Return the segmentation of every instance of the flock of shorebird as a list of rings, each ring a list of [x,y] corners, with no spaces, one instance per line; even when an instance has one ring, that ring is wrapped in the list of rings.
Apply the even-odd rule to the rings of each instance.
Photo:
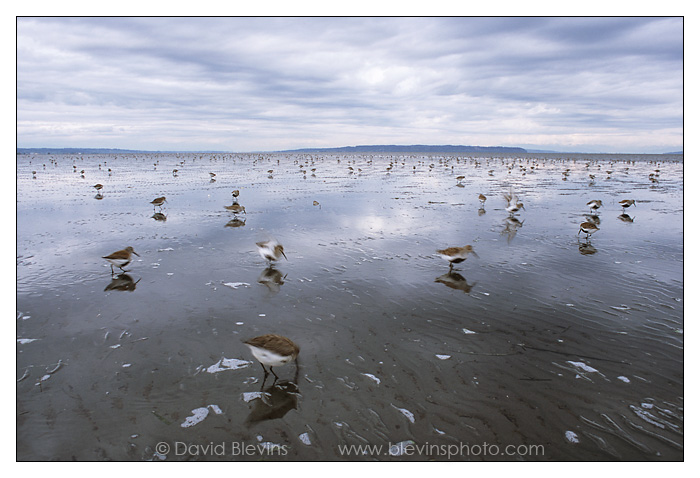
[[[598,226],[600,221],[597,215],[588,215],[588,220],[580,224],[578,235],[583,231],[586,235],[586,239],[588,240],[592,234],[600,230]],[[597,210],[603,206],[602,200],[590,200],[587,204],[591,213],[592,214],[597,212]],[[636,208],[636,201],[633,199],[625,199],[618,202],[622,208],[623,214],[629,206],[630,208],[633,204]],[[626,217],[626,214],[622,215]]]
[[[273,369],[294,361],[298,367],[299,346],[289,338],[274,334],[266,334],[243,341],[248,346],[252,354],[260,363],[264,371],[263,386],[270,372],[274,375],[275,380],[279,378]],[[461,247],[450,247],[436,251],[438,256],[448,261],[451,274],[455,264],[463,263],[471,254],[478,257],[472,245],[466,245]],[[288,260],[283,247],[276,239],[256,243],[257,249],[261,257],[270,265],[275,261],[279,261],[283,257]],[[110,265],[113,276],[115,266],[127,273],[124,268],[132,262],[132,255],[141,256],[130,246],[103,257]],[[508,194],[502,194],[506,202],[505,210],[511,219],[519,210],[525,210],[524,205],[511,190]],[[587,216],[592,219],[580,224],[578,235],[583,231],[586,235],[586,239],[599,230],[598,225],[593,220],[598,216]],[[235,189],[232,193],[233,199],[233,205],[223,207],[235,214],[246,213],[245,208],[238,203],[239,191]],[[586,204],[592,214],[604,205],[601,200],[592,200]],[[149,203],[155,207],[162,208],[167,201],[165,196],[160,196]],[[619,202],[624,211],[632,205],[636,206],[635,200],[626,199]],[[487,199],[485,195],[479,193],[478,197],[482,210]],[[100,183],[94,186],[99,195],[103,187]],[[456,177],[460,185],[464,177]],[[216,174],[210,172],[213,181]],[[317,201],[313,201],[315,206],[319,205]]]

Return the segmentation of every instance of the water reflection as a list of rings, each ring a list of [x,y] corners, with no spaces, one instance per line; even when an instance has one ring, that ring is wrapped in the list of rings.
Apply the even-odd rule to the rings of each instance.
[[[101,192],[98,192],[94,197],[94,199],[98,200],[102,200],[103,198],[103,196]]]
[[[232,227],[234,228],[241,227],[245,226],[245,218],[241,219],[242,218],[235,217],[235,218],[226,223],[227,224],[223,227]]]
[[[278,270],[273,266],[271,266],[263,270],[258,279],[258,283],[264,285],[268,288],[270,292],[275,294],[279,292],[281,287],[284,283],[284,279],[286,278],[286,274],[284,275]]]
[[[164,214],[160,212],[157,212],[153,214],[152,218],[157,221],[165,221],[167,220],[167,216]]]
[[[591,223],[597,226],[599,226],[601,222],[600,217],[597,215],[589,214],[585,214],[584,217],[586,218],[586,222]]]
[[[300,397],[297,382],[298,370],[294,381],[276,381],[269,387],[263,391],[261,387],[261,395],[252,401],[253,407],[245,422],[249,426],[255,423],[284,417],[291,410],[297,408],[298,398]],[[265,382],[263,380],[263,388]]]
[[[246,214],[245,207],[240,205],[238,202],[234,201],[232,205],[228,206],[224,206],[225,209],[235,214],[239,214],[242,213]]]
[[[507,242],[510,243],[515,237],[518,229],[524,225],[524,221],[521,221],[514,216],[510,216],[504,219],[505,228],[501,232],[502,235],[507,235]]]
[[[478,211],[478,215],[481,216],[482,216],[487,213],[486,212],[485,208],[482,205]]]
[[[586,241],[586,242],[578,244],[579,252],[583,255],[590,255],[594,254],[599,251],[590,243],[590,239]]]
[[[453,271],[451,271],[436,278],[435,282],[441,283],[453,289],[457,290],[461,290],[468,294],[476,283],[468,284],[466,279],[460,274]]]
[[[624,222],[628,223],[632,223],[634,220],[636,216],[634,217],[630,217],[628,214],[624,213],[620,215],[617,218]]]
[[[104,291],[112,291],[112,290],[133,292],[136,288],[136,284],[142,279],[140,278],[135,282],[129,274],[123,273],[116,276],[113,276],[111,282],[105,287]]]

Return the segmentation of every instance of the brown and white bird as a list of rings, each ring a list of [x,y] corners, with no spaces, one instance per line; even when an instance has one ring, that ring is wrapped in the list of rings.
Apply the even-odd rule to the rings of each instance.
[[[166,201],[167,203],[165,196],[161,197],[159,197],[154,199],[151,203],[154,207],[159,206],[157,207],[162,207],[162,206]]]
[[[111,269],[113,274],[114,272],[113,267],[115,266],[119,267],[122,271],[127,272],[123,269],[132,261],[132,253],[140,257],[134,250],[133,247],[129,246],[122,250],[117,251],[107,256],[103,256],[103,259],[106,259],[110,264]]]
[[[300,350],[299,346],[287,337],[274,334],[267,334],[246,340],[244,344],[248,346],[254,356],[260,363],[264,371],[266,378],[270,372],[277,378],[279,378],[274,371],[272,367],[284,365],[294,360],[298,366],[298,357]],[[270,368],[269,373],[265,366],[266,364]]]
[[[592,200],[587,203],[587,205],[591,212],[595,211],[601,207],[602,207],[602,200]]]
[[[598,231],[599,229],[596,225],[590,222],[584,222],[580,224],[580,228],[578,233],[579,235],[582,231],[586,234],[586,238],[590,237],[590,235]]]
[[[482,205],[484,205],[487,199],[484,195],[480,193],[478,196],[478,198]]]
[[[93,186],[98,192],[102,190],[103,189],[103,185],[98,183]]]
[[[467,245],[463,247],[451,247],[441,250],[437,250],[437,254],[441,257],[446,260],[450,263],[450,270],[452,269],[454,264],[460,263],[467,259],[469,254],[473,254],[478,257],[471,245]]]
[[[262,258],[270,262],[279,260],[283,255],[286,260],[288,260],[284,252],[283,246],[273,239],[265,242],[260,242],[256,243],[258,251]]]
[[[636,207],[636,203],[635,200],[631,199],[624,199],[626,200],[619,201],[619,203],[623,209],[623,211],[633,205]]]

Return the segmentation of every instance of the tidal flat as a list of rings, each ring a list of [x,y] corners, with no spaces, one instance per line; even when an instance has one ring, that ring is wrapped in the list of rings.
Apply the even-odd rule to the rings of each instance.
[[[680,155],[519,154],[511,155],[151,153],[147,154],[17,155],[17,460],[67,460],[172,461],[201,460],[340,461],[683,461],[683,163]],[[268,379],[242,340],[269,333],[287,336],[300,346],[299,364],[276,368],[279,380]],[[287,257],[270,266],[256,251],[256,242],[274,239],[282,243]],[[470,244],[477,254],[451,268],[435,251]],[[101,258],[129,245],[139,254],[123,271]],[[504,195],[513,192],[525,207],[510,215]],[[584,221],[597,223],[598,230],[588,238],[578,230]],[[594,213],[585,205],[595,198],[604,204]],[[636,204],[622,211],[622,199],[634,199]],[[168,201],[159,206],[150,203],[163,195]]]

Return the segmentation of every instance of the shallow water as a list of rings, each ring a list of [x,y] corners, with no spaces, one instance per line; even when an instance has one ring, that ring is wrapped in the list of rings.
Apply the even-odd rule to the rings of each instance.
[[[22,460],[527,460],[683,460],[683,166],[679,156],[534,155],[508,156],[391,155],[143,154],[139,155],[21,155],[17,157],[17,459]],[[293,365],[276,369],[281,381],[268,380],[241,340],[269,332],[291,337],[301,348],[298,375]],[[130,245],[139,253],[125,275],[113,275],[103,256]],[[271,270],[256,251],[256,241],[278,238],[288,256]],[[577,233],[591,199],[602,199],[599,230],[587,241]],[[477,255],[451,269],[434,251],[472,243]],[[510,220],[503,194],[512,188],[526,207]],[[232,190],[238,188],[246,214],[231,214]],[[617,201],[627,197],[637,200],[624,217]],[[168,198],[162,209],[149,202],[162,194]],[[480,211],[479,192],[489,199]],[[658,184],[648,178],[658,168]],[[91,186],[104,184],[100,196]],[[350,445],[382,447],[346,449]]]

